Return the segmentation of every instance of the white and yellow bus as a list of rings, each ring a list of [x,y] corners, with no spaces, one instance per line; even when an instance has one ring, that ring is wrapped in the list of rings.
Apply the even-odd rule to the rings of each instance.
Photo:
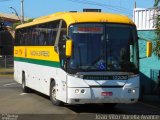
[[[128,17],[121,15],[97,12],[61,12],[36,19],[32,22],[20,25],[16,29],[14,52],[14,78],[18,83],[22,84],[23,91],[27,92],[31,89],[33,89],[49,96],[54,105],[61,105],[64,103],[73,104],[104,103],[110,103],[110,105],[114,105],[118,103],[136,103],[139,97],[139,90],[140,86],[139,81],[139,59],[138,40],[136,26]],[[147,48],[147,55],[149,56],[151,51]],[[147,43],[149,49],[151,45]]]

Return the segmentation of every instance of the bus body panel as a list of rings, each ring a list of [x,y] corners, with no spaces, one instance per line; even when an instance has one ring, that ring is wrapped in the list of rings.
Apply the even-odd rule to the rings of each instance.
[[[57,68],[56,74],[55,81],[57,84],[57,88],[56,99],[63,101],[65,104],[67,101],[67,73],[63,70],[59,68]]]
[[[22,62],[16,61],[14,63],[16,67],[13,69],[15,69],[14,76],[14,81],[15,79],[18,83],[22,84],[22,71],[24,71],[25,75],[26,86],[30,88],[40,92],[49,96],[50,94],[50,85],[51,79],[54,79],[56,83],[57,91],[57,99],[62,100],[60,101],[66,102],[67,87],[66,82],[66,73],[62,70],[58,68],[51,67],[39,65],[28,63],[26,63]]]
[[[25,78],[26,86],[40,92],[45,94],[48,95],[49,95],[49,91],[50,83],[51,78],[55,78],[53,77],[56,76],[56,68],[48,67],[34,64],[21,62],[17,61],[15,62],[14,62],[17,67],[15,72],[16,72],[14,77],[16,78],[14,79],[20,83],[22,83],[22,72],[26,73],[25,74]]]
[[[134,103],[138,101],[139,95],[140,94],[129,95],[128,92],[129,89],[115,88],[107,88],[102,90],[102,88],[93,88],[95,89],[88,88],[84,89],[87,90],[85,91],[90,93],[86,94],[86,98],[83,94],[83,98],[82,95],[75,95],[74,90],[75,92],[76,88],[69,88],[68,91],[68,93],[71,93],[68,95],[68,99],[67,103],[72,104],[79,104],[96,103]],[[101,96],[101,93],[106,91],[109,91],[113,93],[114,94],[111,98],[111,96],[108,97],[106,96]],[[138,94],[139,91],[139,88],[134,88]],[[99,96],[96,95],[100,94],[99,95]],[[93,94],[88,94],[91,93]],[[95,95],[97,96],[94,96]]]
[[[66,21],[67,26],[68,26],[75,23],[93,22],[98,22],[102,23],[104,22],[113,23],[117,23],[126,24],[135,25],[133,21],[126,16],[117,14],[106,13],[90,12],[79,12],[75,13],[71,12],[60,12],[55,14],[54,14],[35,19],[33,22],[31,22],[17,26],[16,29],[24,28],[27,27],[40,24],[45,23],[52,21],[62,20]]]

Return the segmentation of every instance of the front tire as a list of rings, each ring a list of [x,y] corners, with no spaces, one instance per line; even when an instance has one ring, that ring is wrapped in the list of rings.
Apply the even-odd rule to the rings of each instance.
[[[56,87],[55,82],[52,82],[50,88],[50,99],[53,105],[59,106],[63,105],[63,102],[60,101],[56,99]]]

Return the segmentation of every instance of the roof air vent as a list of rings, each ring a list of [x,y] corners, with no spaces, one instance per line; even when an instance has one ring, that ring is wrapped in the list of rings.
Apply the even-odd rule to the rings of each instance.
[[[101,9],[83,9],[83,12],[101,12]]]
[[[78,12],[76,11],[68,11],[71,12]]]

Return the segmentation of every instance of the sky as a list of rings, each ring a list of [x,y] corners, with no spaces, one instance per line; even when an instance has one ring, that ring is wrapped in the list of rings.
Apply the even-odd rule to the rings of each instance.
[[[155,0],[24,0],[24,13],[25,17],[30,18],[36,18],[42,16],[48,15],[56,12],[69,11],[83,11],[83,8],[89,8],[102,9],[103,12],[106,12],[115,13],[127,15],[127,16],[132,17],[133,10],[134,6],[134,2],[136,1],[137,5],[137,8],[152,8]],[[13,10],[8,7],[10,7],[12,6],[17,12],[20,16],[20,7],[21,9],[20,1],[22,0],[0,0],[0,13],[10,13],[14,12]]]

